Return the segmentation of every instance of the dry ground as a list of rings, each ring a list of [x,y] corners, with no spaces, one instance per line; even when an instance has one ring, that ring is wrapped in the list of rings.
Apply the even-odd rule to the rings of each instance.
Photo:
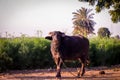
[[[116,66],[109,68],[105,67],[89,68],[90,69],[86,68],[86,72],[84,76],[81,78],[77,78],[73,75],[77,75],[77,69],[73,68],[66,69],[62,69],[62,78],[60,80],[120,80],[120,66]],[[4,73],[0,73],[0,80],[58,80],[60,79],[55,78],[56,71],[54,70],[56,69],[38,69],[36,70],[20,70],[12,71],[8,71]],[[101,74],[98,72],[103,71],[105,72],[105,74]]]

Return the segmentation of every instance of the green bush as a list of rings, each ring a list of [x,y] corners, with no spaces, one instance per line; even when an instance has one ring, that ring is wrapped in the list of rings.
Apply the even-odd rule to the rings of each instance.
[[[3,71],[9,69],[30,69],[41,68],[45,68],[52,67],[54,64],[53,60],[50,53],[50,43],[49,41],[42,38],[27,38],[23,37],[25,38],[21,38],[5,39],[0,39],[0,71]]]
[[[120,64],[120,49],[119,51],[120,47],[120,40],[116,39],[106,38],[99,39],[101,38],[92,38],[94,39],[90,39],[90,53],[89,51],[90,54],[91,66],[108,66],[118,64]]]
[[[39,68],[39,69],[43,68],[47,68],[54,67],[55,65],[54,60],[53,62],[52,56],[50,52],[50,41],[47,40],[43,38],[30,38],[23,37],[19,38],[12,38],[14,39],[8,38],[1,38],[0,41],[0,72],[7,70],[22,69],[35,69]],[[120,40],[116,39],[105,38],[99,39],[101,38],[94,38],[90,39],[90,48],[89,52],[90,58],[90,66],[108,66],[113,65],[120,64]],[[80,66],[78,61],[74,61],[71,63],[66,63],[68,67],[76,67]]]

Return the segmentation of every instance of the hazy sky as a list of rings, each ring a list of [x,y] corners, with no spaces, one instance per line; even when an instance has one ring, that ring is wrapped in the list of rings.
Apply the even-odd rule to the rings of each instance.
[[[73,25],[72,20],[73,16],[72,12],[76,12],[76,10],[81,9],[79,8],[83,7],[91,9],[95,7],[93,7],[88,5],[88,3],[84,3],[80,2],[77,0],[0,0],[0,34],[5,35],[5,32],[16,35],[20,35],[20,33],[28,34],[30,36],[35,36],[37,31],[37,30],[41,30],[43,32],[43,36],[44,35],[48,34],[48,32],[56,30],[64,31],[68,33],[69,34],[71,33],[73,29]],[[111,22],[110,17],[107,11],[108,10],[103,10],[101,13],[97,14],[96,15],[95,10],[93,10],[92,13],[95,13],[93,21],[94,20],[97,24],[93,27],[95,28],[95,32],[97,32],[98,28],[103,26],[104,27],[109,27],[110,31],[116,35],[117,34],[119,34],[120,36],[120,23],[114,24]]]

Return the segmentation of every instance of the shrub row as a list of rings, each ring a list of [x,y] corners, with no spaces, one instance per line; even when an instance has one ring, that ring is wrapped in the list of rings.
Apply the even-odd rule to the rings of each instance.
[[[90,53],[91,66],[108,66],[113,65],[120,64],[120,40],[119,39],[105,38],[100,39],[102,38],[94,38],[90,40],[90,48],[89,55]]]
[[[42,68],[47,68],[52,66],[53,65],[53,60],[50,58],[52,58],[50,54],[50,42],[42,38],[16,38],[12,39],[0,39],[0,71],[3,71],[9,69],[27,69]]]
[[[1,39],[0,40],[0,71],[2,71],[12,69],[25,69],[48,68],[53,67],[55,66],[54,62],[50,53],[50,43],[49,41],[44,39],[45,38],[30,38],[20,37],[22,38],[5,39],[7,38]],[[113,65],[120,64],[120,40],[116,39],[110,39],[106,38],[102,39],[98,38],[92,38],[94,39],[90,39],[90,49],[89,53],[90,57],[90,66],[108,66]],[[73,61],[72,63],[65,63],[69,66],[76,67],[76,62],[78,66],[78,62]]]

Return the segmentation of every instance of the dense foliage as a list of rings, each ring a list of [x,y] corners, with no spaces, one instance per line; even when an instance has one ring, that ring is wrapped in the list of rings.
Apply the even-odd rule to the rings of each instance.
[[[101,38],[108,37],[109,38],[111,34],[108,28],[102,27],[98,29],[98,33],[97,31],[99,37]]]
[[[50,42],[42,38],[23,38],[25,37],[21,38],[7,39],[0,39],[0,71],[8,69],[27,69],[42,68],[47,68],[52,66],[53,65],[52,58],[50,54],[50,50],[49,52],[50,46]]]
[[[105,8],[110,9],[108,8],[112,7],[112,10],[109,10],[109,13],[111,17],[111,20],[115,23],[120,22],[120,0],[78,0],[80,1],[89,2],[91,6],[92,5],[96,5],[96,12],[99,12]]]
[[[53,67],[51,68],[55,67],[55,65],[53,61],[52,57],[50,53],[50,43],[49,41],[42,38],[27,38],[23,37],[21,38],[15,38],[11,39],[5,38],[0,39],[0,72],[3,71],[7,70],[22,69],[35,69],[40,68],[38,69],[44,68],[48,68]],[[120,40],[116,39],[108,39],[110,38],[104,39],[106,38],[101,39],[97,38],[92,38],[94,39],[90,39],[90,53],[90,66],[108,66],[118,64],[120,64]],[[78,66],[78,62],[77,61],[77,65],[75,61],[71,62],[73,63],[67,63],[65,64],[70,64],[66,66],[70,66],[74,67]]]
[[[108,66],[113,65],[120,64],[120,40],[119,39],[105,38],[100,39],[102,38],[94,38],[90,40],[90,54],[91,64],[89,65],[96,66],[101,66],[99,65],[104,66]]]

